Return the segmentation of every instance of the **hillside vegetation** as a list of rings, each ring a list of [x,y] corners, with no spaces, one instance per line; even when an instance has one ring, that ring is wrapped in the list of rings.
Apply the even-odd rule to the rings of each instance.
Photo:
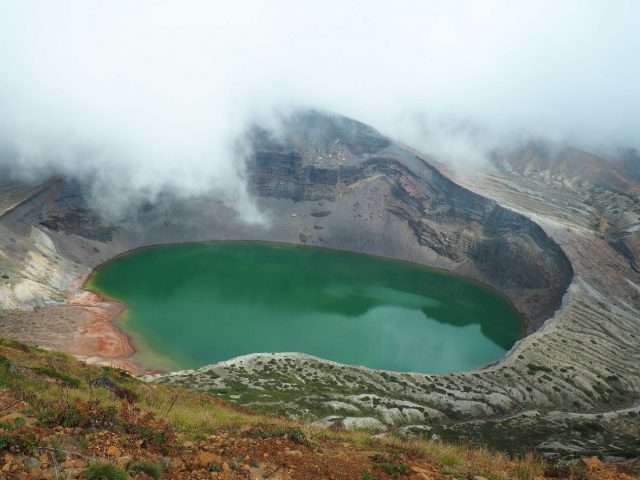
[[[625,465],[604,465],[594,458],[568,464],[549,464],[533,452],[515,460],[485,448],[413,439],[402,439],[392,435],[376,436],[370,433],[320,429],[284,419],[256,414],[233,407],[212,396],[167,385],[148,384],[120,370],[85,364],[63,353],[47,351],[9,339],[0,340],[0,478],[33,479],[203,479],[337,479],[364,480],[400,478],[431,479],[541,479],[545,478],[632,479],[633,472]]]

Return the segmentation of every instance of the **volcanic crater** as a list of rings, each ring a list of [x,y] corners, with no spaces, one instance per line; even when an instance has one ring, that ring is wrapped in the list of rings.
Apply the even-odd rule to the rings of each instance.
[[[625,184],[603,183],[603,175],[588,177],[586,171],[549,171],[538,148],[497,154],[493,164],[482,170],[456,170],[396,142],[360,122],[326,112],[304,111],[289,117],[278,136],[257,126],[247,133],[253,153],[246,166],[247,186],[269,222],[254,225],[241,220],[238,212],[213,198],[181,200],[169,194],[117,221],[107,222],[91,206],[84,185],[67,178],[52,178],[38,185],[4,181],[0,185],[0,324],[3,334],[46,347],[65,350],[89,361],[111,364],[146,374],[146,380],[182,385],[216,394],[237,405],[302,418],[327,426],[360,427],[442,438],[478,439],[497,447],[515,450],[525,445],[572,456],[594,452],[618,455],[636,451],[640,426],[640,284],[634,239],[638,217],[613,218],[615,194],[637,207],[640,187],[631,175]],[[127,251],[151,245],[215,240],[250,240],[314,246],[383,256],[445,270],[483,283],[503,293],[526,321],[526,334],[501,361],[474,371],[442,375],[385,371],[341,364],[299,353],[253,354],[190,370],[166,373],[142,372],[133,359],[133,343],[112,322],[124,306],[84,290],[84,283],[95,267]],[[581,193],[585,182],[592,187],[590,198]],[[587,154],[567,150],[565,157]]]

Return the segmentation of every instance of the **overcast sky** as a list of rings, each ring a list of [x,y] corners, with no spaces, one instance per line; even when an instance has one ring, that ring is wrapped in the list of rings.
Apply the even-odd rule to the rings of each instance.
[[[109,180],[115,171],[127,173],[119,188],[153,192],[168,186],[195,193],[214,188],[234,197],[242,189],[237,172],[243,156],[234,150],[234,141],[249,120],[269,115],[270,109],[310,106],[352,116],[425,150],[473,157],[469,149],[456,150],[455,141],[435,127],[470,120],[493,143],[533,135],[584,145],[640,146],[640,2],[632,0],[583,1],[459,1],[399,0],[281,1],[0,0],[0,143],[13,147],[24,170],[64,169]]]

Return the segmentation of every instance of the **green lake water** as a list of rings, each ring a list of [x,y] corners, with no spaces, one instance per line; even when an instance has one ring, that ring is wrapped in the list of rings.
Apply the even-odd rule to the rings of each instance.
[[[100,267],[90,279],[88,287],[108,297],[124,302],[128,308],[119,325],[133,338],[139,351],[138,358],[146,367],[167,368],[192,368],[250,353],[263,352],[303,352],[339,362],[389,370],[439,373],[468,370],[498,359],[515,343],[522,331],[522,322],[506,300],[489,288],[442,272],[406,263],[346,252],[254,242],[219,242],[167,246],[134,251]]]

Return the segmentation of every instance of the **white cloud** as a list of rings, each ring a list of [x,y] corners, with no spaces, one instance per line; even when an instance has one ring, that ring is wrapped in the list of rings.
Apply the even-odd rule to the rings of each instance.
[[[633,1],[390,1],[172,1],[0,0],[0,140],[18,149],[20,165],[41,172],[47,167],[83,175],[97,175],[103,185],[116,181],[123,192],[130,190],[151,195],[165,187],[191,195],[214,189],[231,201],[245,197],[234,141],[249,120],[276,107],[311,106],[353,116],[418,147],[468,160],[478,145],[467,129],[463,141],[443,126],[462,119],[480,126],[486,142],[501,141],[526,133],[579,143],[615,142],[640,147],[640,63],[640,31],[637,27],[640,3]]]

